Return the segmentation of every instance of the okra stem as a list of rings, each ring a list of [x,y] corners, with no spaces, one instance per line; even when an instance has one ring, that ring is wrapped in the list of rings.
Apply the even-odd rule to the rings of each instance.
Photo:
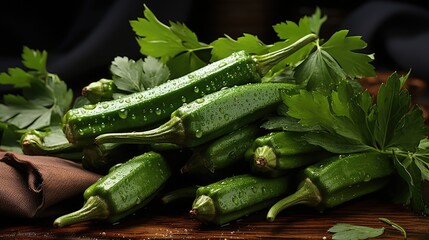
[[[90,196],[82,208],[76,211],[62,216],[56,219],[53,224],[57,227],[62,227],[73,224],[86,221],[98,219],[107,219],[109,215],[109,211],[107,203],[102,199],[98,196]]]
[[[309,34],[305,36],[297,40],[297,41],[285,48],[279,49],[279,50],[262,55],[256,55],[252,56],[252,57],[258,65],[258,68],[261,75],[265,75],[270,69],[280,61],[287,57],[291,55],[306,45],[318,39],[318,36],[315,34]]]
[[[166,193],[162,198],[161,196],[161,202],[165,204],[167,204],[175,201],[180,199],[189,198],[194,198],[198,187],[197,185],[193,186],[190,186],[177,189],[171,191]]]
[[[183,144],[185,136],[185,131],[181,119],[178,117],[172,117],[171,119],[157,128],[151,130],[140,132],[113,133],[108,133],[97,136],[95,139],[96,144],[111,143],[125,143],[132,144],[155,143],[164,143]]]
[[[215,206],[214,200],[209,196],[203,195],[199,195],[195,200],[193,204],[192,208],[189,213],[194,216],[203,221],[207,221],[208,222],[213,220],[216,216],[217,212]]]
[[[255,163],[257,167],[264,168],[275,168],[275,167],[277,164],[277,157],[275,153],[271,147],[267,146],[264,146],[256,148],[255,153]]]
[[[294,193],[280,200],[271,207],[268,212],[266,217],[268,221],[273,221],[280,212],[285,209],[292,206],[296,205],[305,204],[311,206],[317,206],[322,201],[322,197],[320,191],[312,181],[308,178],[304,179],[298,187],[298,190]]]

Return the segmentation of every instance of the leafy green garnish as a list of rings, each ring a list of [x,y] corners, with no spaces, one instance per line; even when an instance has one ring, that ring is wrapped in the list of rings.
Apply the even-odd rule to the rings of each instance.
[[[235,40],[227,35],[212,42],[211,44],[213,47],[211,54],[212,54],[211,61],[215,61],[226,57],[239,50],[244,50],[248,53],[255,54],[264,54],[268,52],[269,48],[270,47],[265,44],[256,36],[249,34],[244,33],[242,37],[240,37]]]
[[[131,20],[130,23],[131,27],[138,37],[137,41],[140,47],[140,51],[143,55],[156,57],[161,59],[162,62],[168,65],[168,62],[177,62],[176,58],[180,58],[180,62],[185,62],[186,64],[181,65],[181,68],[172,68],[172,77],[177,77],[183,75],[199,68],[207,64],[196,52],[199,51],[212,49],[206,44],[199,42],[196,34],[189,29],[184,23],[177,23],[170,21],[170,26],[168,26],[159,21],[150,9],[145,4],[144,14],[145,18],[137,18],[137,20]]]
[[[351,224],[339,223],[328,229],[328,232],[333,233],[332,239],[337,240],[362,240],[366,239],[373,238],[380,236],[384,233],[385,228],[375,228],[364,226],[355,225]]]
[[[338,85],[337,90],[327,94],[317,91],[301,90],[300,94],[283,96],[287,116],[297,119],[298,124],[293,125],[296,129],[302,125],[302,131],[307,131],[305,138],[308,142],[320,146],[333,153],[348,153],[366,151],[377,151],[394,156],[394,162],[398,173],[407,184],[409,189],[404,199],[417,211],[429,214],[429,208],[425,206],[421,192],[421,181],[429,178],[429,149],[421,147],[422,139],[426,139],[428,129],[425,124],[422,110],[417,106],[411,104],[411,98],[409,92],[403,87],[408,75],[400,77],[397,73],[393,73],[386,82],[381,85],[375,102],[367,91],[356,91],[348,82],[342,82]],[[313,128],[321,130],[307,130]]]
[[[326,20],[327,16],[322,16],[319,7],[312,16],[305,16],[296,24],[290,20],[273,26],[274,30],[279,37],[279,41],[272,44],[264,44],[257,36],[245,33],[241,37],[234,39],[227,35],[219,38],[213,41],[209,44],[200,42],[196,34],[189,29],[185,24],[169,21],[169,25],[160,22],[145,4],[144,17],[139,19],[130,21],[131,26],[138,37],[137,41],[140,47],[140,52],[144,55],[160,58],[162,62],[167,64],[171,72],[171,77],[176,78],[206,65],[211,62],[219,60],[228,56],[234,52],[243,50],[251,54],[263,54],[274,51],[292,44],[299,39],[310,33],[314,33],[318,34],[322,25]],[[267,79],[271,79],[276,76],[281,72],[285,70],[285,66],[294,66],[303,60],[309,53],[313,47],[312,44],[301,49],[279,63],[268,75]]]
[[[112,75],[112,79],[117,87],[119,89],[130,93],[143,91],[147,89],[152,88],[165,82],[169,79],[170,72],[167,66],[154,57],[148,55],[144,61],[140,59],[136,61],[129,59],[126,57],[116,57],[112,63],[110,68]]]
[[[65,83],[57,75],[46,72],[46,63],[47,53],[29,49],[28,47],[24,47],[22,57],[24,66],[28,68],[28,71],[18,68],[13,68],[9,69],[8,73],[2,73],[0,76],[0,83],[5,84],[11,84],[16,88],[22,89],[22,95],[16,95],[8,94],[3,97],[3,104],[0,104],[0,121],[17,126],[20,129],[38,129],[52,125],[59,124],[63,115],[70,107],[72,103],[73,94],[71,89],[68,89]]]
[[[374,76],[375,72],[374,68],[370,63],[373,59],[373,55],[355,52],[366,47],[366,43],[359,37],[355,36],[347,36],[348,32],[347,30],[342,30],[333,34],[326,42],[321,45],[318,45],[316,50],[307,57],[304,62],[297,66],[295,76],[298,82],[305,82],[308,90],[318,90],[324,93],[328,93],[336,88],[342,80],[360,78],[366,76]]]

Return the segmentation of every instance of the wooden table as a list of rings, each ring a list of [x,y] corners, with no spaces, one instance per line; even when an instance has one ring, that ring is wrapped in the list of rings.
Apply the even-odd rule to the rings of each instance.
[[[77,224],[62,228],[55,228],[51,227],[53,219],[29,220],[12,220],[1,224],[0,233],[0,239],[132,239],[320,239],[332,239],[332,234],[327,232],[328,228],[338,223],[348,223],[380,228],[385,226],[385,234],[375,239],[404,239],[400,232],[386,224],[379,221],[378,218],[383,217],[399,224],[407,231],[408,239],[419,240],[429,239],[429,217],[420,216],[408,210],[403,206],[390,203],[381,197],[368,196],[320,213],[305,206],[296,206],[286,211],[282,212],[274,222],[265,221],[265,212],[255,213],[245,218],[220,227],[207,226],[192,218],[187,214],[188,202],[180,203],[175,206],[160,206],[152,205],[145,208],[115,224],[90,222]]]

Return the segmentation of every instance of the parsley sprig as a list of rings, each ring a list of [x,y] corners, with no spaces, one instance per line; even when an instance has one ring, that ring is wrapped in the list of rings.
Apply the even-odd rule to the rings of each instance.
[[[61,124],[61,119],[64,114],[71,106],[73,99],[73,93],[71,89],[68,89],[66,83],[59,78],[58,75],[48,72],[46,68],[47,52],[43,51],[34,50],[24,46],[22,56],[22,63],[27,69],[17,68],[9,68],[7,72],[0,73],[0,84],[7,84],[21,90],[19,94],[8,94],[4,95],[0,107],[0,122],[2,122],[3,137],[1,143],[3,148],[10,147],[16,151],[17,140],[26,130],[37,129],[41,129]]]
[[[367,91],[361,91],[352,86],[350,82],[344,80],[338,84],[336,89],[327,94],[326,90],[322,91],[314,90],[315,91],[301,90],[297,95],[284,95],[284,105],[278,113],[282,116],[265,122],[264,127],[271,129],[278,128],[306,132],[305,139],[312,144],[318,145],[333,153],[342,154],[365,151],[375,151],[392,155],[398,174],[408,187],[408,191],[401,192],[403,203],[410,204],[417,211],[427,214],[429,209],[425,204],[421,192],[421,181],[429,179],[429,150],[426,137],[429,130],[424,122],[424,117],[421,109],[417,106],[411,104],[411,97],[404,85],[409,74],[403,76],[393,73],[386,82],[381,85],[375,101]]]
[[[59,124],[64,113],[70,108],[73,98],[72,90],[67,88],[67,85],[55,74],[47,72],[46,67],[47,52],[33,50],[24,46],[22,57],[22,62],[29,71],[19,68],[10,68],[8,73],[0,73],[0,84],[11,84],[16,88],[22,90],[22,95],[18,95],[8,94],[2,97],[4,104],[0,104],[0,121],[9,123],[14,125],[21,129],[40,129],[47,126]]]

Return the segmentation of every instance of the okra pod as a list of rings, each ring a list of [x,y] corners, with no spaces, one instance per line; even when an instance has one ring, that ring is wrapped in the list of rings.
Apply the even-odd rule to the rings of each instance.
[[[83,156],[83,149],[85,147],[79,144],[75,144],[69,143],[65,137],[60,136],[55,132],[50,132],[52,131],[45,132],[37,130],[32,130],[23,134],[20,140],[21,148],[24,154],[29,155],[34,155],[53,156],[75,161],[80,161]],[[47,140],[49,138],[55,139],[55,142]],[[64,141],[60,141],[63,139],[64,137]],[[57,134],[55,137],[54,134]]]
[[[246,160],[250,162],[251,168],[253,172],[273,176],[285,173],[291,170],[311,164],[319,160],[323,150],[321,147],[308,143],[303,137],[303,133],[299,132],[285,131],[279,131],[277,132],[271,132],[255,139],[252,145],[245,153]]]
[[[146,153],[136,156],[116,167],[98,181],[87,188],[83,194],[85,201],[84,205],[80,210],[61,216],[54,221],[54,226],[61,227],[81,222],[93,220],[105,220],[113,223],[133,213],[149,203],[160,191],[170,177],[171,173],[170,167],[162,155],[155,152],[146,152]]]
[[[83,148],[82,165],[84,169],[104,175],[108,172],[111,167],[119,163],[122,163],[135,156],[143,153],[142,147],[138,145],[125,144],[115,143],[100,144],[102,145],[92,144],[88,145]]]
[[[65,135],[70,142],[89,141],[101,134],[113,132],[122,132],[132,130],[149,128],[168,119],[172,112],[184,104],[195,100],[203,96],[217,91],[223,88],[250,83],[261,82],[261,79],[271,67],[309,43],[317,40],[317,35],[309,34],[283,49],[263,55],[258,56],[250,55],[243,51],[235,52],[230,56],[212,63],[204,67],[179,78],[171,80],[145,91],[128,95],[121,98],[89,105],[78,108],[71,109],[63,116],[63,123]]]
[[[193,147],[202,144],[252,123],[273,112],[282,100],[282,91],[295,90],[297,86],[285,83],[254,83],[224,89],[204,96],[179,108],[171,114],[170,120],[155,129],[139,132],[137,131],[125,133],[109,133],[100,135],[95,138],[96,144],[112,142],[136,144],[141,144],[159,142],[172,143],[187,147]]]
[[[357,153],[335,156],[326,158],[319,162],[309,166],[304,169],[302,175],[302,179],[296,192],[280,200],[271,207],[267,214],[268,221],[274,221],[275,217],[283,210],[294,205],[303,204],[310,206],[321,211],[341,204],[364,195],[380,190],[388,184],[390,177],[395,171],[391,158],[387,155],[376,152],[368,152],[364,153]]]
[[[244,153],[252,144],[255,138],[259,137],[263,131],[258,124],[249,124],[235,131],[233,131],[218,138],[192,149],[192,154],[181,169],[182,173],[190,174],[205,179],[213,179],[219,176],[225,176],[237,168],[232,167],[237,163],[242,166],[244,162]],[[248,169],[241,166],[241,170]]]
[[[190,214],[204,223],[208,224],[221,225],[243,217],[261,210],[270,206],[281,197],[288,193],[289,189],[289,177],[285,176],[274,178],[266,178],[255,176],[251,174],[242,174],[229,177],[205,186],[200,186],[197,190]]]
[[[93,82],[82,88],[81,95],[85,97],[92,103],[96,103],[104,101],[112,100],[115,93],[121,93],[115,85],[113,80],[103,78],[99,80],[94,82]]]

